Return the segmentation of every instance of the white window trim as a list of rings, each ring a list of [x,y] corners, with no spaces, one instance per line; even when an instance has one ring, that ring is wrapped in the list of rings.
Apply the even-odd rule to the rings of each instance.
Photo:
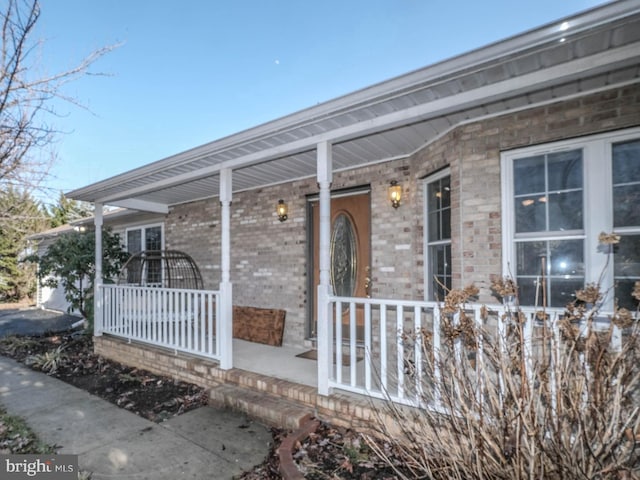
[[[613,261],[608,264],[606,255],[598,253],[598,236],[600,232],[614,233],[637,232],[637,228],[613,228],[611,166],[613,144],[640,138],[640,127],[531,146],[501,153],[502,232],[503,253],[502,258],[502,272],[504,276],[515,278],[516,274],[513,267],[516,263],[515,252],[515,217],[513,199],[513,160],[535,155],[577,149],[583,149],[583,194],[584,232],[578,232],[573,236],[562,236],[563,239],[576,238],[585,239],[585,283],[595,283],[600,280],[605,289],[613,285]],[[603,306],[608,311],[613,309],[613,295],[608,295]],[[543,235],[523,235],[528,241],[538,237],[542,239],[554,238],[553,234]],[[605,190],[602,195],[594,196],[589,192]]]
[[[438,244],[444,245],[453,243],[451,237],[448,241],[428,242],[428,185],[443,178],[451,175],[451,171],[450,166],[446,168],[424,178],[422,183],[423,195],[423,215],[422,215],[424,227],[423,240],[423,280],[424,284],[423,288],[425,301],[429,301],[432,297],[432,283],[430,278],[429,247]],[[451,224],[451,232],[453,232],[453,227]]]
[[[161,249],[164,250],[165,248],[165,234],[164,223],[152,223],[150,224],[145,224],[127,227],[125,230],[125,239],[127,250],[128,252],[128,235],[129,231],[141,230],[141,251],[146,250],[146,229],[150,228],[159,227],[161,228]]]

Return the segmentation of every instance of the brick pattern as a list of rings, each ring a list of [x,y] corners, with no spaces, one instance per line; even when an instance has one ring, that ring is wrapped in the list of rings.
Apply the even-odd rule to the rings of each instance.
[[[231,210],[231,279],[234,285],[234,305],[286,310],[286,317],[283,344],[288,345],[300,345],[307,336],[307,318],[309,306],[307,295],[309,277],[312,273],[307,262],[307,210],[309,197],[319,192],[315,179],[306,179],[289,184],[234,194]],[[387,190],[391,181],[409,178],[406,162],[388,162],[355,171],[335,174],[332,188],[337,190],[365,186],[370,187],[373,216],[372,227],[372,295],[386,298],[391,297],[411,298],[410,285],[415,281],[413,263],[411,223],[415,214],[401,208],[394,210],[387,199]],[[165,244],[168,249],[182,250],[191,255],[200,267],[206,288],[216,289],[220,279],[220,206],[217,198],[172,207],[165,221]],[[289,219],[285,222],[279,222],[274,207],[282,197],[289,205]],[[410,201],[411,189],[405,186],[403,203]],[[393,230],[389,225],[398,225]]]
[[[282,413],[263,408],[252,409],[252,403],[260,403],[260,396],[255,396],[256,392],[285,400],[286,409],[293,413],[305,408],[311,409],[317,418],[337,425],[366,431],[373,428],[374,420],[381,420],[390,425],[393,423],[393,417],[388,412],[384,402],[371,399],[361,396],[338,393],[325,397],[318,395],[315,387],[302,385],[238,369],[220,370],[214,362],[159,348],[102,335],[94,338],[94,347],[95,353],[109,359],[128,365],[214,390],[225,385],[233,385],[245,388],[249,392],[242,398],[235,398],[234,407],[246,410],[251,410],[260,416],[261,420],[276,426],[282,426]],[[301,406],[297,409],[291,405]]]
[[[489,277],[502,274],[501,202],[500,181],[500,153],[507,150],[640,125],[640,83],[626,87],[610,90],[490,119],[457,127],[417,154],[411,159],[412,179],[416,182],[433,172],[435,166],[441,165],[445,157],[451,169],[452,185],[452,268],[455,289],[473,283],[481,289],[480,300],[486,302],[496,301],[490,294]],[[417,231],[424,227],[422,215],[416,214]],[[421,237],[415,239],[417,249],[421,246]],[[414,208],[421,212],[421,204],[415,203]]]
[[[481,289],[480,301],[491,302],[488,278],[501,273],[501,220],[500,151],[573,137],[640,125],[640,83],[455,127],[407,159],[388,162],[346,172],[334,173],[333,190],[369,185],[371,192],[371,258],[372,298],[424,299],[423,204],[423,179],[448,165],[451,170],[452,192],[452,271],[454,288],[474,283]],[[284,345],[300,345],[309,334],[307,330],[309,266],[307,262],[307,198],[318,192],[315,178],[310,178],[283,185],[234,194],[232,206],[231,232],[232,246],[231,279],[234,284],[234,304],[286,310]],[[166,247],[188,252],[202,269],[206,288],[216,288],[220,279],[219,204],[217,198],[173,207],[166,219]],[[386,192],[391,180],[397,180],[403,187],[402,205],[396,210],[390,207]],[[279,223],[274,207],[281,197],[289,204],[289,221]]]

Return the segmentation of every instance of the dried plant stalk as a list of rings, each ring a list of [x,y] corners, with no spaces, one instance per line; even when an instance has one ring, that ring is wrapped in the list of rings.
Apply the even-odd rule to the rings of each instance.
[[[465,322],[463,304],[467,297],[463,292],[458,292],[444,304],[449,317],[443,321],[441,334],[445,341],[439,352],[431,341],[417,342],[423,349],[421,366],[409,365],[409,375],[422,373],[423,408],[418,409],[399,406],[387,401],[388,412],[396,419],[392,426],[380,426],[379,434],[401,454],[403,462],[416,478],[445,479],[640,479],[640,329],[630,312],[617,309],[606,331],[597,330],[594,320],[598,314],[597,308],[584,306],[584,300],[568,306],[566,314],[558,324],[543,310],[536,318],[534,351],[527,350],[524,330],[532,320],[516,307],[497,321],[506,323],[504,329],[481,328]],[[611,340],[615,328],[624,327],[621,349],[613,348]],[[581,294],[586,299],[601,298],[597,286],[589,285]],[[502,291],[510,294],[514,290],[507,285]],[[486,325],[487,310],[483,309],[482,315]],[[372,449],[377,451],[375,442],[369,442]],[[424,338],[426,332],[417,332]]]

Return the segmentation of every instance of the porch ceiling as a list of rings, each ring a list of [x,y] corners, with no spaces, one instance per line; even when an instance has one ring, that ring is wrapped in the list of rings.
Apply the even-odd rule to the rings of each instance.
[[[467,122],[614,86],[638,82],[640,75],[640,0],[629,0],[609,4],[390,80],[248,130],[218,140],[68,193],[69,198],[149,210],[219,195],[219,171],[224,168],[233,169],[233,192],[242,191],[314,176],[316,172],[316,144],[327,141],[333,145],[333,167],[336,172],[409,155],[456,126]]]

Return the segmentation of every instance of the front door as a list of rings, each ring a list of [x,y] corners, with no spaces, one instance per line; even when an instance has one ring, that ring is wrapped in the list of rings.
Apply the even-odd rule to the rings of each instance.
[[[334,293],[339,296],[350,297],[368,297],[371,283],[370,266],[370,196],[368,191],[337,195],[331,198],[330,277]],[[319,201],[311,201],[313,252],[312,258],[313,268],[313,286],[311,290],[310,331],[312,337],[316,337],[317,311],[315,297],[319,283]],[[361,333],[364,322],[363,306],[356,309],[356,318],[358,337],[362,338]],[[349,311],[345,305],[342,316],[343,330],[343,338],[348,339]]]

